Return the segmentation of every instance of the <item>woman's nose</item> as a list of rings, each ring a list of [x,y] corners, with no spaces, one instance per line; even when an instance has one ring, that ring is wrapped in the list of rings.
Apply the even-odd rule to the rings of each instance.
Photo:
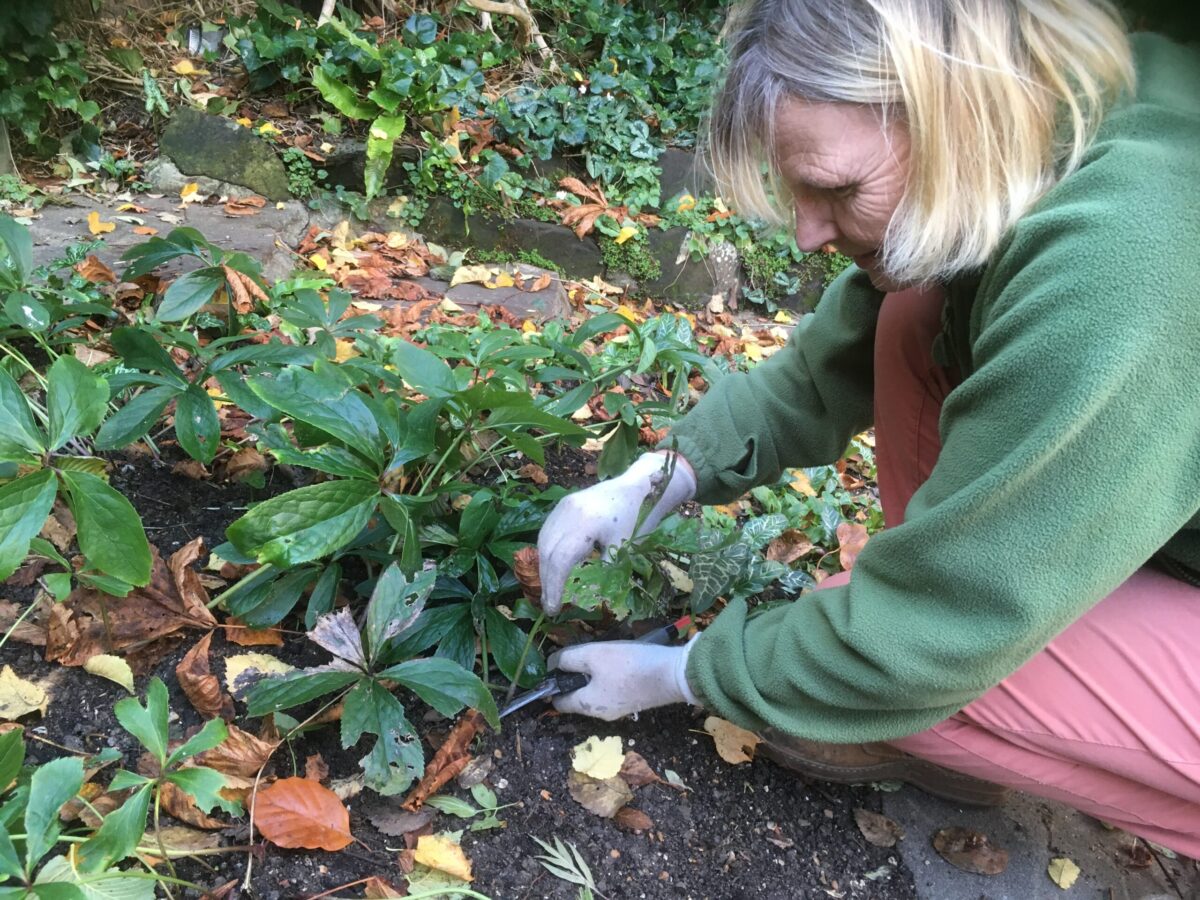
[[[804,252],[815,252],[826,244],[835,243],[839,236],[837,228],[830,215],[827,203],[795,201],[796,236],[797,247]]]

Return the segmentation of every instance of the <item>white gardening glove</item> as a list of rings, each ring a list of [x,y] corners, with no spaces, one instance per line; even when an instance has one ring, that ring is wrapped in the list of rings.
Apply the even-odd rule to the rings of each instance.
[[[542,607],[546,614],[555,615],[561,610],[564,585],[571,569],[595,550],[608,550],[616,547],[633,536],[642,503],[666,472],[671,457],[666,453],[648,453],[638,458],[623,474],[567,496],[558,503],[540,530],[538,541],[539,567],[542,586]],[[672,477],[660,499],[643,522],[639,535],[653,530],[666,515],[695,494],[696,482],[691,467],[682,456],[674,453],[675,461]]]
[[[632,641],[606,641],[590,643],[564,649],[552,654],[547,668],[588,674],[591,680],[584,688],[553,698],[553,704],[559,712],[574,713],[611,721],[639,711],[669,704],[686,702],[697,706],[701,705],[686,681],[686,666],[691,647],[701,635],[697,636],[683,646],[663,646]]]

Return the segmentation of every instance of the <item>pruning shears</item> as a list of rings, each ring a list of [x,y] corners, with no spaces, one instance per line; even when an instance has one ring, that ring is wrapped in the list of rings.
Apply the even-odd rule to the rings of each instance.
[[[552,670],[538,686],[516,697],[499,712],[501,718],[538,700],[547,699],[581,689],[589,683],[590,679],[586,673]],[[636,638],[636,642],[649,644],[668,645],[677,640],[691,625],[691,617],[686,615],[666,625],[652,630]]]

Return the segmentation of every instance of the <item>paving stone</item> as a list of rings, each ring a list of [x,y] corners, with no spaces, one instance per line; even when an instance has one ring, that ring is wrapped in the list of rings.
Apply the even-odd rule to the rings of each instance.
[[[181,106],[175,112],[160,138],[160,153],[172,161],[183,174],[207,176],[231,184],[244,186],[272,200],[279,201],[290,198],[286,169],[273,148],[249,130],[230,120]]]
[[[736,251],[730,243],[722,242],[712,249],[708,258],[694,261],[687,252],[688,229],[681,226],[665,230],[651,229],[647,232],[648,252],[661,263],[662,274],[656,279],[639,282],[639,291],[647,296],[693,307],[704,306],[715,295],[720,295],[728,302],[737,296],[740,279],[740,268]]]
[[[695,196],[713,192],[715,183],[711,174],[700,156],[694,152],[679,148],[666,148],[660,156],[657,162],[661,170],[660,181],[662,203],[666,203],[679,194],[689,193]]]
[[[544,274],[552,276],[548,287],[539,291],[523,291],[515,287],[503,288],[489,288],[475,283],[459,285],[445,289],[445,298],[465,308],[475,308],[486,305],[501,305],[520,318],[534,318],[540,320],[569,318],[572,308],[557,274],[532,266],[520,263],[503,267],[509,272],[520,271],[527,284]]]

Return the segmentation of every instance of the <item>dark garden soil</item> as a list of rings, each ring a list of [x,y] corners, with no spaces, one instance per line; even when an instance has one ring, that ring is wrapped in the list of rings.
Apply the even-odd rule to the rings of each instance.
[[[703,716],[678,707],[644,714],[638,720],[611,724],[557,714],[535,705],[505,720],[502,732],[479,739],[475,755],[493,763],[487,779],[502,804],[514,804],[498,813],[508,827],[477,832],[465,831],[461,843],[474,868],[473,889],[498,900],[578,897],[578,889],[550,875],[534,857],[541,851],[532,839],[571,841],[590,867],[600,893],[609,898],[875,898],[897,900],[915,897],[912,878],[894,851],[870,846],[859,833],[851,813],[857,807],[879,810],[879,795],[871,789],[807,783],[763,759],[735,767],[719,759],[702,727]],[[11,665],[19,675],[50,686],[51,702],[44,718],[27,723],[29,758],[36,763],[64,754],[59,747],[92,752],[109,745],[123,751],[125,767],[133,768],[140,748],[117,724],[111,707],[126,694],[119,686],[79,670],[45,663],[40,649],[11,641],[0,650],[0,664]],[[293,486],[279,473],[265,491],[172,475],[170,464],[141,459],[116,463],[112,483],[133,501],[164,557],[198,535],[214,547],[247,502]],[[402,886],[398,849],[405,839],[381,834],[371,822],[382,807],[400,801],[363,792],[346,800],[357,842],[339,853],[281,849],[264,844],[255,859],[251,890],[229,895],[276,900],[310,897],[374,875]],[[629,833],[583,809],[567,792],[571,748],[591,735],[620,735],[626,749],[638,751],[659,776],[673,769],[689,790],[651,783],[638,789],[631,805],[648,815],[654,827],[646,833]],[[325,726],[277,750],[267,774],[302,774],[306,756],[321,753],[334,780],[356,776],[364,748],[341,749],[336,726]],[[188,632],[154,670],[171,691],[172,738],[182,738],[202,722],[179,688],[173,669],[201,634]],[[216,635],[212,645],[213,672],[223,678],[225,656],[261,649],[297,666],[327,662],[326,653],[293,632],[282,647],[239,647]],[[177,862],[179,877],[213,888],[245,875],[245,852]],[[550,453],[547,468],[553,482],[573,486],[594,480],[587,457],[567,451]],[[414,703],[409,714],[427,738],[429,758],[451,723]],[[464,820],[436,812],[431,826],[438,832],[463,828]],[[244,844],[248,835],[244,819],[224,832],[225,845]],[[362,897],[360,882],[330,896]],[[238,726],[255,731],[258,723],[239,715]],[[469,800],[470,793],[452,785],[450,792]],[[14,600],[28,600],[19,589],[8,593]]]

